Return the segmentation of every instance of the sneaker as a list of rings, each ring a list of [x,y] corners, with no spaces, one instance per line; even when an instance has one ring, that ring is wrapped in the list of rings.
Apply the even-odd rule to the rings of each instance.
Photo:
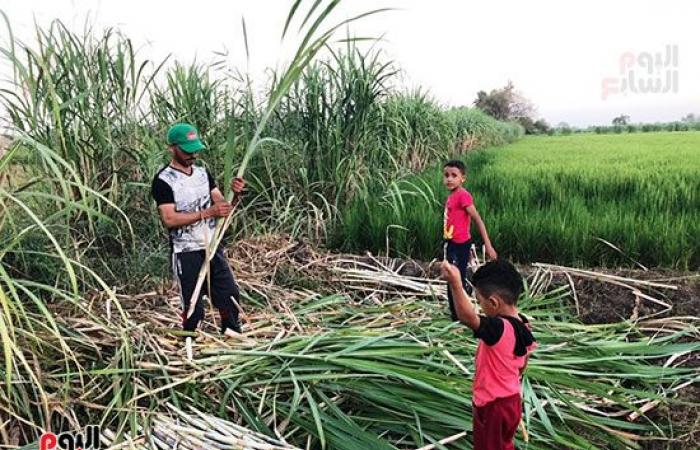
[[[226,338],[236,339],[238,341],[248,344],[255,344],[255,340],[251,338],[249,338],[243,334],[227,328],[223,333]]]

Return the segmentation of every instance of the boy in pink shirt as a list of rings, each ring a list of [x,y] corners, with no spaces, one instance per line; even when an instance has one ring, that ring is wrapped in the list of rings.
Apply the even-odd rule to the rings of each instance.
[[[477,314],[469,298],[463,288],[459,269],[444,260],[441,267],[443,276],[454,291],[455,308],[458,319],[473,330],[479,340],[476,353],[476,370],[473,382],[473,448],[480,450],[514,450],[513,439],[521,418],[521,376],[526,367],[529,353],[535,349],[536,342],[531,332],[528,320],[518,313],[517,300],[523,289],[522,278],[510,261],[498,260],[485,264],[473,276],[472,283],[483,315]]]
[[[497,259],[497,254],[491,243],[484,223],[476,209],[471,194],[463,187],[466,177],[466,169],[464,163],[458,160],[453,160],[446,163],[443,167],[443,181],[450,193],[445,204],[444,219],[445,258],[460,269],[463,289],[467,289],[467,268],[470,257],[471,239],[470,228],[472,218],[476,224],[485,246],[488,257],[493,260]],[[452,289],[448,287],[448,300],[452,321],[458,320],[455,312]]]

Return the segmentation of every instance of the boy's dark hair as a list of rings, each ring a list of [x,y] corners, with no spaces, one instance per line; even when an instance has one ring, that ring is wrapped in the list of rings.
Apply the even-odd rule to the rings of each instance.
[[[461,171],[462,175],[466,175],[466,167],[464,163],[462,161],[458,160],[449,160],[444,164],[443,169],[447,167],[457,168],[457,169]]]
[[[523,290],[523,278],[512,263],[503,259],[498,260],[488,262],[476,271],[471,281],[475,288],[479,290],[481,294],[487,297],[494,294],[498,294],[507,304],[514,306]]]

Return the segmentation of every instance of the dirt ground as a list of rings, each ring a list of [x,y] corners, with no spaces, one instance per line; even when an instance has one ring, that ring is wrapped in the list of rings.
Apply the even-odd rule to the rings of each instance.
[[[666,315],[681,316],[700,316],[700,272],[675,272],[667,270],[652,270],[648,271],[632,270],[617,270],[595,269],[595,271],[640,280],[650,281],[677,286],[679,290],[659,289],[645,289],[643,292],[672,305],[672,310]],[[632,314],[635,304],[635,297],[630,290],[623,287],[583,278],[574,278],[574,282],[579,299],[580,319],[587,323],[609,323],[629,318]],[[640,316],[648,315],[663,310],[663,307],[648,301],[641,301],[639,312]]]
[[[658,407],[647,415],[658,424],[672,427],[674,437],[678,440],[669,442],[657,441],[644,442],[641,447],[647,450],[700,450],[700,385],[696,384],[682,390],[678,398],[680,404]],[[577,293],[581,320],[587,323],[608,323],[631,318],[635,305],[635,297],[629,289],[584,278],[575,278],[574,283]],[[665,270],[642,271],[638,270],[615,270],[597,269],[596,271],[632,278],[658,282],[677,286],[679,290],[657,289],[648,289],[643,292],[672,305],[672,309],[662,316],[700,316],[700,273],[676,272]],[[664,307],[649,301],[641,301],[638,315],[643,316],[662,311]],[[684,365],[700,369],[700,354],[695,354]],[[690,405],[682,402],[691,402],[696,404]]]

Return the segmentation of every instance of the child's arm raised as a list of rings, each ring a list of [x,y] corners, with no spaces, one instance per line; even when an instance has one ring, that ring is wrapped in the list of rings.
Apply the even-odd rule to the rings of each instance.
[[[484,223],[474,205],[472,204],[466,208],[467,212],[470,216],[475,222],[478,228],[486,249],[487,256],[492,260],[496,260],[498,256],[495,250],[492,245],[489,237]]]
[[[463,323],[473,330],[479,329],[481,320],[465,291],[462,284],[461,274],[458,268],[444,260],[441,265],[442,276],[449,284],[452,292],[457,318]]]

